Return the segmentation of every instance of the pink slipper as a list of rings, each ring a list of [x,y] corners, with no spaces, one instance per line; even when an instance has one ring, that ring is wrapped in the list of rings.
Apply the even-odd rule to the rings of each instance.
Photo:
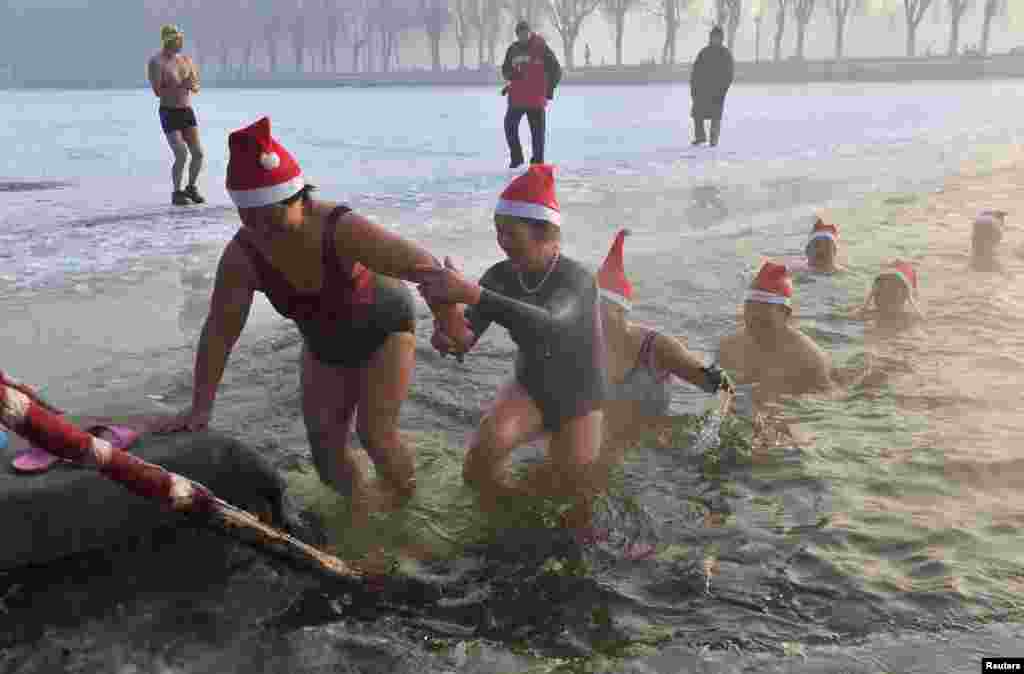
[[[11,465],[17,472],[26,473],[38,473],[45,472],[62,459],[40,448],[34,446],[27,449],[21,450],[16,453]]]
[[[17,471],[23,473],[40,473],[48,471],[55,464],[66,460],[41,448],[33,446],[26,450],[18,451],[12,463],[12,467]],[[100,424],[86,429],[90,434],[99,437],[105,430],[110,437],[108,441],[117,449],[125,449],[131,446],[139,438],[140,433],[128,427],[122,426]]]

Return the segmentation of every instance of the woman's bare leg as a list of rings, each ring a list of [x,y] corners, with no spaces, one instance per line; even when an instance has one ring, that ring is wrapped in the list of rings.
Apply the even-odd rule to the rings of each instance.
[[[603,466],[599,460],[603,422],[603,411],[597,410],[586,415],[569,420],[551,436],[547,453],[552,466],[552,496],[570,499],[574,502],[574,508],[566,515],[567,524],[571,527],[581,527],[589,524],[595,492],[602,482],[600,473]]]
[[[508,480],[504,465],[508,457],[516,447],[537,437],[543,432],[543,420],[540,410],[522,386],[512,378],[504,383],[499,389],[495,400],[472,438],[464,464],[463,475],[466,482],[479,490],[485,503],[492,503],[496,497],[514,490]]]
[[[380,478],[378,485],[381,489],[382,507],[400,507],[405,505],[415,492],[415,452],[403,442],[399,430],[400,407],[407,397],[415,365],[415,335],[410,332],[393,333],[374,354],[367,366],[362,370],[361,385],[361,402],[358,409],[357,428],[362,443],[374,463]]]
[[[349,438],[355,410],[359,400],[361,384],[361,370],[334,367],[319,363],[304,346],[301,358],[301,381],[303,414],[315,466],[321,481],[343,494],[352,496],[352,524],[357,527],[367,525],[369,514],[375,505],[369,478],[369,460],[364,451],[349,446]]]

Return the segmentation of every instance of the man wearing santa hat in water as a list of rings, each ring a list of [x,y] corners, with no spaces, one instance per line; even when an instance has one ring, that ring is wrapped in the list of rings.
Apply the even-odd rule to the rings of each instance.
[[[984,210],[973,220],[970,268],[976,271],[1003,271],[1003,266],[999,259],[999,252],[1005,227],[1005,218],[1008,212],[997,210]]]
[[[832,273],[844,270],[837,262],[839,238],[838,225],[825,223],[818,217],[814,224],[805,248],[805,253],[810,270],[822,273]]]
[[[769,261],[763,264],[746,294],[743,310],[744,327],[739,333],[721,339],[719,352],[721,365],[733,373],[738,384],[757,383],[761,397],[771,397],[782,394],[797,395],[814,391],[831,389],[833,385],[830,359],[813,340],[791,324],[793,284],[787,266]]]
[[[578,262],[561,254],[562,217],[556,197],[553,166],[538,163],[511,182],[499,198],[494,217],[498,243],[508,258],[492,266],[477,284],[464,278],[446,259],[446,271],[428,272],[435,277],[422,282],[419,290],[427,301],[466,304],[472,338],[464,343],[437,327],[432,343],[440,352],[465,351],[472,347],[492,322],[505,326],[518,348],[514,375],[499,388],[496,399],[485,415],[466,455],[463,474],[468,483],[480,489],[485,504],[495,505],[495,496],[523,491],[524,485],[511,484],[505,474],[505,464],[512,451],[522,444],[547,434],[550,438],[547,451],[553,480],[542,488],[552,496],[579,497],[578,504],[589,499],[593,466],[601,444],[602,406],[606,397],[606,355],[598,304],[598,289],[594,275]]]
[[[280,314],[295,321],[303,339],[300,376],[303,414],[316,469],[322,482],[352,496],[352,524],[364,525],[371,511],[401,505],[411,497],[415,488],[414,454],[398,434],[399,409],[407,396],[415,361],[415,307],[411,292],[400,280],[419,281],[418,268],[440,267],[440,263],[422,248],[355,213],[350,207],[316,199],[294,157],[271,135],[270,120],[266,117],[229,135],[228,192],[237,207],[242,226],[225,248],[217,269],[208,316],[200,336],[195,365],[192,408],[156,426],[158,431],[203,430],[212,418],[215,395],[231,351],[247,321],[255,292],[263,292]],[[452,307],[430,303],[446,330],[464,340],[465,321],[460,313],[453,322]],[[364,449],[358,450],[349,444],[353,418]],[[378,480],[370,480],[369,461],[374,463]]]
[[[916,272],[910,263],[902,260],[897,260],[887,265],[876,277],[863,305],[854,310],[854,316],[861,318],[874,318],[879,327],[890,328],[908,327],[922,319],[923,315],[916,301],[917,289],[917,277]]]

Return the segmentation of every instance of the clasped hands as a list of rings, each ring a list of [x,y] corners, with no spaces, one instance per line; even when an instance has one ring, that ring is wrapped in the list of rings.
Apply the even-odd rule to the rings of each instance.
[[[442,268],[423,265],[417,265],[416,270],[419,293],[431,307],[440,304],[476,304],[479,300],[481,289],[479,285],[465,278],[456,267],[450,258],[446,257]],[[458,324],[445,326],[435,315],[434,332],[431,338],[431,344],[439,353],[460,355],[466,353],[473,345],[476,338],[463,314],[460,310],[455,318]]]

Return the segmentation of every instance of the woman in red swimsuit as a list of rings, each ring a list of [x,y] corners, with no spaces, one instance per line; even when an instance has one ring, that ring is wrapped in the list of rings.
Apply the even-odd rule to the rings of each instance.
[[[269,118],[229,135],[228,189],[243,225],[224,250],[217,271],[209,314],[201,334],[195,365],[193,403],[191,408],[161,424],[158,431],[202,430],[211,419],[215,394],[229,355],[246,322],[255,292],[263,292],[280,314],[295,321],[305,341],[301,359],[302,407],[314,461],[321,480],[342,492],[351,492],[353,525],[364,525],[371,510],[402,505],[415,491],[414,454],[400,439],[398,428],[399,409],[407,395],[415,360],[415,318],[412,294],[401,280],[416,281],[416,267],[441,266],[427,251],[351,211],[348,207],[314,199],[296,161],[271,135]],[[353,416],[365,453],[348,446]],[[450,305],[431,304],[439,320],[450,321]],[[381,479],[375,485],[369,479],[368,460],[372,460]]]

